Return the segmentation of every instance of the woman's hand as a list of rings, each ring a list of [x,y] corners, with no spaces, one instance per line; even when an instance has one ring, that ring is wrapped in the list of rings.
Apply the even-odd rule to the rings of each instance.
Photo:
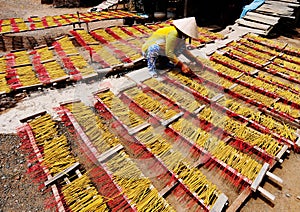
[[[183,73],[185,73],[185,74],[190,72],[191,70],[187,65],[180,61],[175,65],[180,68]]]
[[[191,70],[187,65],[183,63],[183,64],[181,68],[181,69],[183,73],[187,73],[191,71]]]

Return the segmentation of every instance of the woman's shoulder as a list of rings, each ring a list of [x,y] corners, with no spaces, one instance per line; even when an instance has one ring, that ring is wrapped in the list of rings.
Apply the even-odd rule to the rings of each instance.
[[[167,26],[162,28],[161,28],[157,30],[158,35],[159,34],[170,35],[178,36],[176,35],[178,34],[176,28],[173,26]]]
[[[156,32],[162,32],[160,33],[165,32],[170,32],[177,31],[175,27],[173,26],[165,26],[161,28],[160,27],[157,31],[156,29]]]

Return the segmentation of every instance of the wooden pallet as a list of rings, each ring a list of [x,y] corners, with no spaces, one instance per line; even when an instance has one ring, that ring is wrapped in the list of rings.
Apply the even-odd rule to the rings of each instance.
[[[44,162],[43,161],[43,157],[42,154],[37,145],[32,131],[30,125],[27,123],[17,129],[19,133],[20,132],[22,131],[22,132],[26,133],[29,138],[30,143],[34,151],[34,153],[37,157],[40,163]],[[61,195],[56,184],[52,184],[51,187],[52,192],[54,196],[57,207],[57,211],[62,212],[63,212],[67,211],[64,206]],[[42,167],[43,171],[46,175],[48,180],[52,179],[52,177],[49,171],[46,167]],[[45,113],[43,112],[41,113],[35,114],[27,118],[23,119],[24,120],[20,122],[22,122],[26,120],[30,120],[31,119],[39,116]]]
[[[269,35],[273,28],[279,24],[281,19],[285,19],[296,20],[296,10],[300,7],[300,3],[296,0],[282,0],[277,1],[273,0],[266,0],[261,6],[256,9],[252,11],[247,12],[245,16],[241,19],[236,20],[236,24],[233,26],[237,29],[243,30],[257,34],[265,36]],[[283,24],[285,23],[280,23]]]

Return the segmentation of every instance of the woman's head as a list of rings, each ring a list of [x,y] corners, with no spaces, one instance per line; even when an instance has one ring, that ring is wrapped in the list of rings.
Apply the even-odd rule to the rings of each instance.
[[[179,31],[182,33],[181,37],[186,38],[188,37],[197,39],[198,37],[198,31],[196,22],[195,17],[187,17],[189,18],[177,19],[172,22],[172,23],[177,29]],[[180,36],[180,33],[179,34]]]

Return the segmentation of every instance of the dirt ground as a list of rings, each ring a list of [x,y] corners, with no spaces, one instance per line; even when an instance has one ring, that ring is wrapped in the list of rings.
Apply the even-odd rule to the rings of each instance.
[[[0,137],[0,180],[1,184],[0,189],[0,212],[31,211],[45,211],[45,204],[49,199],[49,194],[41,189],[38,189],[38,184],[32,182],[30,175],[26,174],[26,169],[31,166],[26,161],[26,155],[20,149],[20,140],[15,134],[2,134]],[[291,152],[280,166],[274,168],[273,173],[283,179],[283,185],[279,186],[268,180],[262,186],[276,196],[275,202],[271,202],[266,199],[257,193],[251,196],[241,209],[242,212],[254,211],[279,212],[293,212],[300,211],[300,170],[299,166],[300,162],[300,154],[296,154]],[[86,12],[88,8],[55,8],[51,5],[42,5],[40,0],[0,0],[0,19],[4,19],[8,18],[17,17],[27,18],[34,15],[40,16],[53,15],[81,12]],[[278,39],[300,47],[300,39],[299,37],[300,29],[297,29],[298,35],[296,33],[289,37],[285,36],[281,36],[276,39]],[[66,32],[69,30],[66,26],[63,31],[56,29],[49,31],[33,33],[34,36],[40,36],[44,33],[55,35]],[[101,22],[95,24],[95,27],[104,27],[112,25],[123,24],[119,19],[115,21]]]
[[[50,192],[45,192],[37,188],[40,186],[36,183],[35,183],[30,179],[30,175],[26,173],[27,168],[31,165],[27,163],[25,155],[20,149],[20,142],[19,137],[13,134],[0,135],[0,176],[1,180],[0,195],[0,211],[6,212],[27,211],[25,212],[34,211],[45,211],[45,205],[46,201],[49,197]]]

